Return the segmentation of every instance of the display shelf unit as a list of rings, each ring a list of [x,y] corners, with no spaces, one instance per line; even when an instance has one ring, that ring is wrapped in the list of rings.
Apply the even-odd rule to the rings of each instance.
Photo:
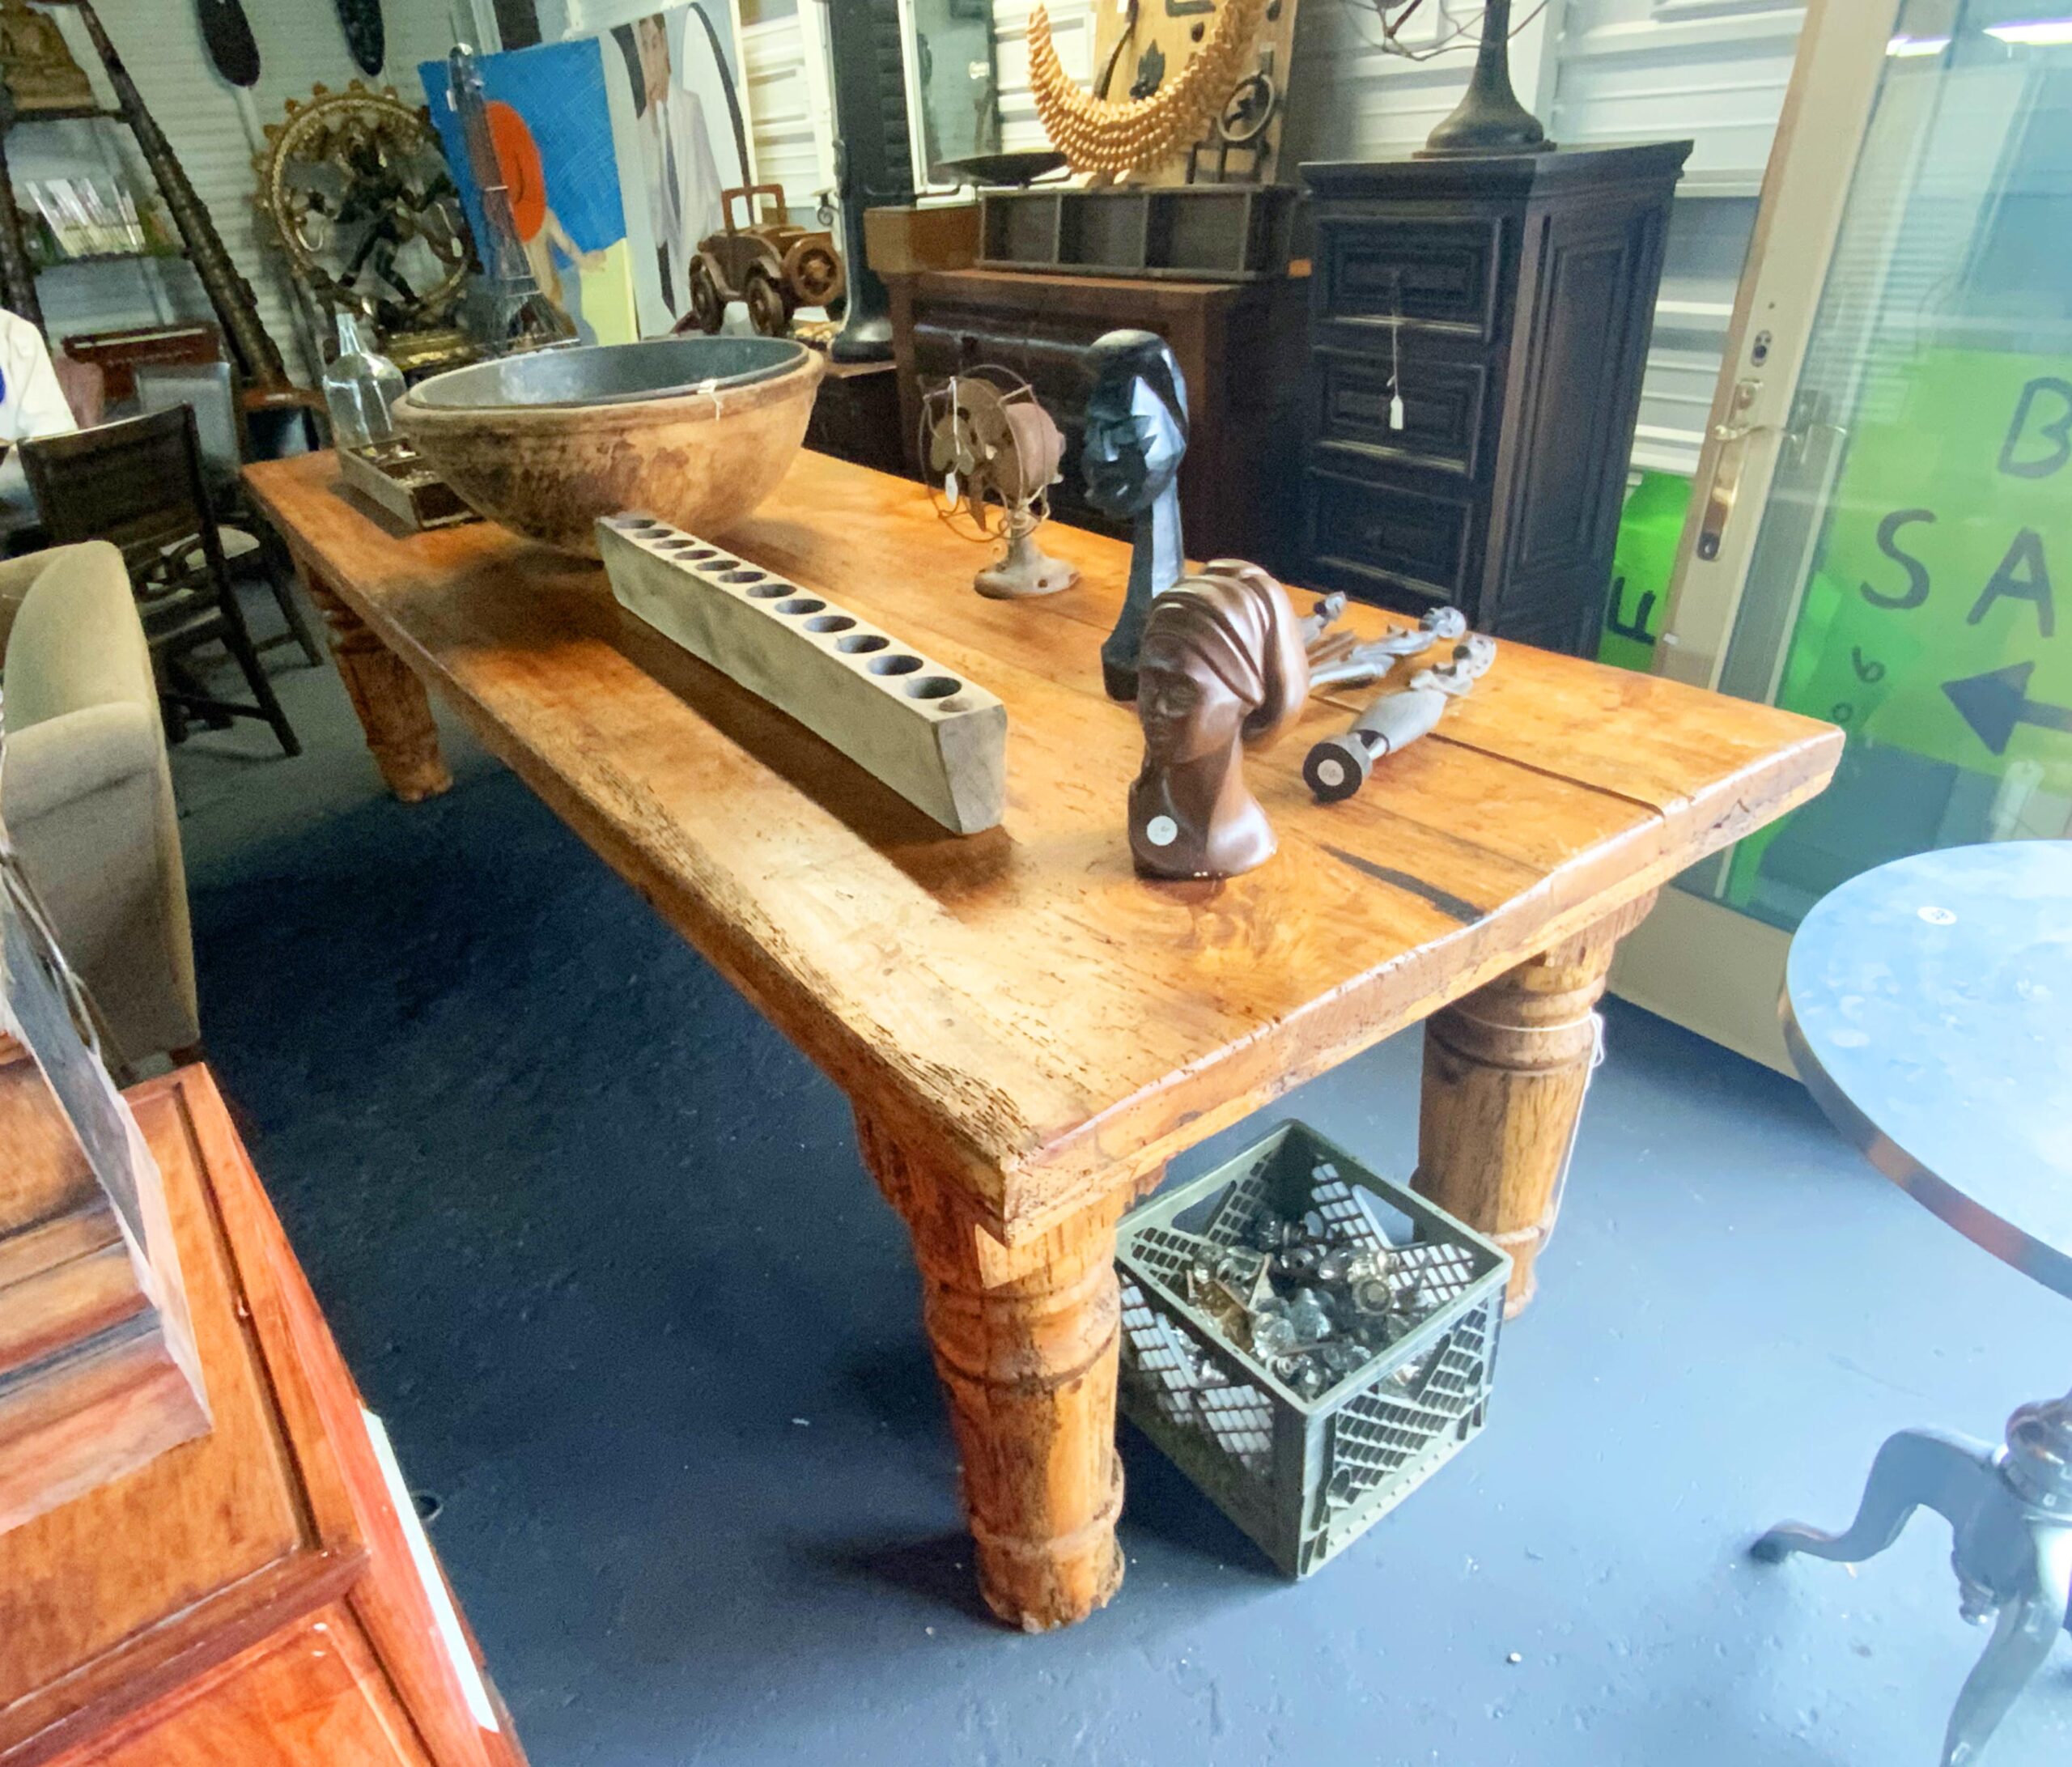
[[[32,270],[39,275],[59,269],[110,263],[128,263],[170,260],[190,261],[190,254],[181,248],[142,248],[77,254],[40,262],[32,261]]]
[[[49,272],[82,266],[139,264],[159,260],[193,261],[193,254],[185,246],[89,253],[40,261],[29,246],[27,225],[14,199],[14,185],[7,147],[8,138],[18,130],[39,125],[72,121],[123,121],[125,115],[119,107],[85,105],[16,111],[9,100],[0,99],[0,189],[6,199],[0,202],[0,298],[7,309],[28,318],[49,334],[36,280]]]
[[[277,404],[295,392],[279,350],[260,321],[253,291],[230,256],[207,211],[88,0],[71,0],[72,8],[90,41],[117,102],[22,108],[0,80],[0,302],[49,333],[36,287],[39,269],[31,259],[8,163],[6,139],[15,130],[38,124],[70,121],[117,125],[130,133],[183,244],[179,253],[95,254],[66,262],[139,262],[163,255],[183,257],[192,265],[215,313],[248,404]]]

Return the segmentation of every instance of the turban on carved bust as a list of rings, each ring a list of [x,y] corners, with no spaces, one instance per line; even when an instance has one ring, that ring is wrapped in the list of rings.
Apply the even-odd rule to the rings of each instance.
[[[1146,643],[1155,633],[1196,648],[1204,661],[1238,697],[1252,707],[1243,722],[1243,740],[1249,745],[1271,741],[1298,714],[1308,691],[1308,660],[1301,626],[1280,583],[1257,566],[1232,560],[1216,560],[1200,575],[1182,579],[1154,601],[1146,627]]]

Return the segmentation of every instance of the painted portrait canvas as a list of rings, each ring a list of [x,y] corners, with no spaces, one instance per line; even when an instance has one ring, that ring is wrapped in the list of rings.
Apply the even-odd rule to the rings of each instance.
[[[726,0],[698,0],[618,24],[601,39],[618,150],[635,304],[640,332],[650,336],[668,333],[688,308],[687,267],[701,240],[723,226],[721,192],[749,183],[745,121],[738,97],[741,57]]]

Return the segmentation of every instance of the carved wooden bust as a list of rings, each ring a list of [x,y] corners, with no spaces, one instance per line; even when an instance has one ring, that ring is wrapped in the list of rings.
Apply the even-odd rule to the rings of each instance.
[[[1309,664],[1302,627],[1279,582],[1254,565],[1216,560],[1201,576],[1181,579],[1150,603],[1137,661],[1139,717],[1145,742],[1143,767],[1129,793],[1129,835],[1133,860],[1140,875],[1167,878],[1219,877],[1239,874],[1271,858],[1277,846],[1271,826],[1243,781],[1242,750],[1272,741],[1299,714],[1309,689]]]

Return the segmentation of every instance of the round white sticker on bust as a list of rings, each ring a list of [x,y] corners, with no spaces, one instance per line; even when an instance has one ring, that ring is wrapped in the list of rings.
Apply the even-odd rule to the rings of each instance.
[[[1326,786],[1335,788],[1344,784],[1346,777],[1346,769],[1344,762],[1336,758],[1327,756],[1317,762],[1316,771],[1318,779]]]
[[[1162,814],[1153,818],[1145,826],[1145,838],[1154,847],[1163,847],[1170,844],[1176,839],[1178,830],[1175,820],[1170,816]]]

